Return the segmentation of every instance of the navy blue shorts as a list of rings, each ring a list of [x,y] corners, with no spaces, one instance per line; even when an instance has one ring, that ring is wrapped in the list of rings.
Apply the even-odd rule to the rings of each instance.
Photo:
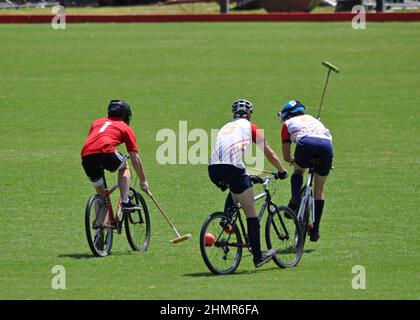
[[[224,164],[217,164],[215,165],[209,165],[208,168],[209,176],[211,180],[216,186],[220,188],[224,191],[227,187],[235,194],[240,194],[252,186],[252,182],[247,174],[245,169],[241,169],[236,167],[232,165]]]
[[[294,155],[295,163],[302,168],[308,168],[312,166],[311,161],[316,159],[320,160],[320,163],[316,165],[314,171],[321,176],[327,176],[332,166],[333,152],[332,144],[329,140],[320,138],[310,137],[304,137],[297,142]]]

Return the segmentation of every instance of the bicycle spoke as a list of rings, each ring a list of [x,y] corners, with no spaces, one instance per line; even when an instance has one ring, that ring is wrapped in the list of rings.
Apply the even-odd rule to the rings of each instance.
[[[223,227],[225,224],[223,213],[220,213],[210,217],[203,226],[200,239],[200,247],[202,255],[206,264],[213,273],[218,274],[224,274],[233,272],[238,267],[242,251],[242,245],[240,240],[240,236],[234,225]],[[207,233],[215,237],[214,243],[206,243],[206,239],[204,238]]]
[[[285,207],[280,207],[276,213],[271,213],[267,221],[266,230],[267,247],[276,249],[276,255],[273,260],[282,268],[287,268],[295,266],[299,261],[303,251],[301,230],[294,214],[290,211],[287,212],[289,219],[285,217],[285,213],[288,209]]]
[[[98,196],[92,196],[89,201],[86,208],[85,219],[85,227],[87,239],[92,252],[96,256],[105,256],[109,254],[111,250],[113,238],[111,229],[105,226],[106,211],[106,207],[103,202],[102,198]]]
[[[129,243],[132,249],[136,251],[141,251],[146,250],[149,244],[150,238],[150,221],[147,206],[145,202],[143,197],[133,189],[130,189],[130,199],[134,201],[141,209],[130,212],[125,213],[124,217],[126,234]]]

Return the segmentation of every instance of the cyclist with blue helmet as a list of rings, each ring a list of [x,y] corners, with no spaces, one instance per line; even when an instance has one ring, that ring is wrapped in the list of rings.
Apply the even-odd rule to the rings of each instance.
[[[314,183],[315,213],[315,219],[313,223],[313,227],[310,233],[310,241],[318,241],[320,237],[319,232],[319,227],[324,206],[324,188],[327,177],[332,166],[333,153],[332,142],[332,137],[329,130],[317,119],[309,115],[305,114],[305,106],[296,100],[290,100],[282,109],[279,113],[282,123],[282,131],[281,135],[283,156],[285,161],[291,163],[294,167],[294,172],[291,177],[291,189],[292,197],[288,205],[292,210],[296,212],[299,205],[300,193],[303,182],[303,176],[305,169],[311,167],[312,160],[317,160],[318,162],[314,169],[315,174]],[[297,143],[293,158],[291,152],[291,142]]]

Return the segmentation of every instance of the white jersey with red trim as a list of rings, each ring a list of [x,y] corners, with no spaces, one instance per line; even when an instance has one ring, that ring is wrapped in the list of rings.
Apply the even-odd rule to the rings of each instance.
[[[317,119],[309,115],[303,115],[299,116],[293,117],[284,122],[282,132],[282,141],[285,142],[291,141],[297,143],[301,139],[306,136],[311,137],[315,137],[325,139],[332,141],[332,137],[330,131]]]
[[[243,157],[250,143],[263,138],[262,133],[260,133],[257,127],[249,121],[242,118],[238,118],[228,123],[221,128],[217,136],[215,147],[211,154],[210,165],[219,164],[229,164],[239,168],[244,169]]]

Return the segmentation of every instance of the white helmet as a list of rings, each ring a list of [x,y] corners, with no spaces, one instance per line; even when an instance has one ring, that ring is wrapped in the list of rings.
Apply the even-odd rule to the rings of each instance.
[[[235,115],[243,116],[249,114],[253,112],[253,106],[251,102],[247,100],[243,99],[239,99],[239,100],[234,101],[232,105],[232,113]]]

